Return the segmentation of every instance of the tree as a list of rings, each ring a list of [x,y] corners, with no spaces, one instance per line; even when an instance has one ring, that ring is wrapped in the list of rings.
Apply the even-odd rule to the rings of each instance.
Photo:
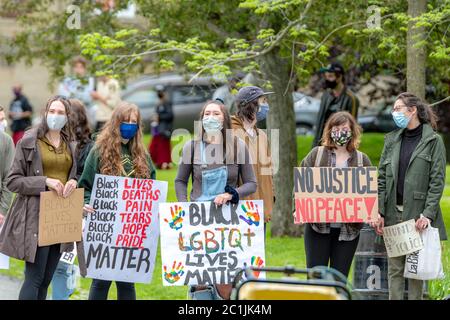
[[[423,39],[414,38],[414,48],[422,47],[429,53],[426,57],[428,83],[433,83],[438,90],[446,90],[437,80],[449,72],[450,51],[447,34],[450,11],[450,0],[428,1],[427,11],[415,17],[409,17],[407,4],[400,0],[388,1],[374,1],[252,0],[207,1],[200,0],[179,1],[135,0],[145,23],[133,26],[125,25],[113,17],[116,11],[126,6],[129,1],[121,1],[119,6],[99,15],[93,13],[93,8],[101,8],[91,1],[79,2],[82,14],[82,29],[67,31],[61,28],[69,15],[25,15],[21,21],[32,28],[26,29],[11,41],[16,51],[8,56],[9,60],[43,58],[56,77],[61,76],[64,63],[76,52],[81,52],[92,60],[91,70],[99,74],[112,74],[122,79],[141,72],[150,63],[154,69],[194,71],[196,76],[203,74],[228,75],[235,69],[243,69],[259,75],[263,85],[277,92],[270,100],[272,110],[269,114],[268,128],[279,130],[279,170],[275,177],[276,195],[277,199],[273,215],[272,234],[276,236],[298,234],[300,229],[292,225],[292,169],[297,163],[296,155],[295,122],[291,92],[294,79],[298,78],[302,84],[307,83],[310,76],[330,60],[338,58],[347,66],[373,65],[378,69],[386,69],[394,73],[408,74],[406,53],[408,24],[427,32]],[[21,5],[12,0],[7,0],[6,10],[21,10],[20,6],[28,6],[21,11],[35,13],[44,6],[46,1],[24,1]],[[371,73],[363,73],[361,77],[370,77]]]
[[[422,41],[424,41],[426,36],[424,27],[415,27],[415,23],[412,19],[408,24],[407,39],[407,90],[415,94],[425,100],[425,87],[426,83],[425,79],[426,61],[426,50],[425,46],[421,46],[417,47],[416,45]],[[426,12],[426,8],[427,0],[408,0],[408,15],[413,18],[417,18]]]

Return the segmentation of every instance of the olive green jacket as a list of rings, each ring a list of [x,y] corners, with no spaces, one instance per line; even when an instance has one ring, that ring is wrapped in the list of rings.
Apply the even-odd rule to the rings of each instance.
[[[405,176],[404,203],[403,201],[404,209],[401,221],[413,219],[417,220],[421,214],[432,220],[431,226],[438,228],[441,240],[447,240],[447,236],[440,206],[440,202],[445,185],[446,163],[446,156],[445,147],[441,137],[434,131],[430,125],[424,123],[423,128],[422,137],[412,155]],[[386,227],[398,223],[396,204],[398,174],[400,153],[403,129],[399,129],[386,135],[384,147],[380,161],[379,168],[378,186],[379,192],[379,208],[380,214],[384,217]]]

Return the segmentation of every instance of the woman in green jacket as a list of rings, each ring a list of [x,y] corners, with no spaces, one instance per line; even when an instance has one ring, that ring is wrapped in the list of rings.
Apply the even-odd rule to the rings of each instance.
[[[93,187],[94,179],[96,174],[100,174],[114,176],[120,176],[138,178],[155,179],[155,170],[149,155],[145,147],[142,142],[142,133],[141,118],[139,110],[136,105],[126,102],[121,102],[114,110],[111,118],[104,126],[86,160],[84,169],[79,182],[79,186],[85,189],[84,199],[85,201],[84,211],[88,214],[93,213],[94,209],[88,205]],[[89,300],[106,300],[112,282],[98,279],[93,279],[90,290],[89,296]],[[118,300],[136,300],[136,295],[134,283],[116,281],[117,293]]]
[[[391,226],[412,219],[416,219],[416,228],[420,231],[425,229],[430,222],[433,227],[439,228],[440,240],[447,240],[445,228],[439,203],[445,186],[446,160],[445,147],[441,137],[434,131],[436,127],[436,117],[431,108],[413,94],[405,92],[398,96],[394,105],[392,114],[395,122],[399,129],[386,135],[384,147],[380,161],[378,182],[379,196],[379,216],[378,221],[372,224],[378,234],[382,235],[384,226]],[[405,279],[403,275],[405,263],[405,256],[388,258],[389,295],[390,300],[401,300],[404,296]],[[409,290],[408,299],[413,300],[421,300],[423,295],[423,281],[409,279],[408,286]]]

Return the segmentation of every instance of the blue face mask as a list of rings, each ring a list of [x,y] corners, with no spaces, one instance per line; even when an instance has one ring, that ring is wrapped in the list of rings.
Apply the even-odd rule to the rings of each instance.
[[[208,133],[218,132],[218,131],[222,130],[223,125],[221,121],[212,116],[208,116],[204,118],[203,118],[202,122],[204,130]]]
[[[259,109],[256,114],[256,119],[257,121],[261,121],[265,119],[266,119],[267,115],[269,111],[269,105],[267,104],[261,104],[260,106],[259,104]]]
[[[120,128],[120,132],[123,139],[131,140],[136,134],[138,130],[138,124],[132,123],[121,123]]]
[[[412,117],[408,117],[402,112],[392,112],[393,119],[396,125],[400,128],[406,128],[408,125],[411,118]]]

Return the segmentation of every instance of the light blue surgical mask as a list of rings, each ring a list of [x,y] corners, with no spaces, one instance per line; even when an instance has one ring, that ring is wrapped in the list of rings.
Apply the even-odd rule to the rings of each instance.
[[[269,105],[267,104],[261,104],[260,106],[259,104],[259,109],[256,114],[256,119],[257,121],[261,121],[265,119],[266,119],[267,115],[269,111]]]
[[[67,119],[66,115],[54,114],[48,114],[46,118],[47,124],[50,130],[61,130],[66,124],[67,123]]]
[[[204,130],[208,133],[218,132],[218,131],[222,130],[223,126],[222,122],[215,117],[211,116],[208,116],[203,118],[202,123]]]
[[[393,119],[396,125],[400,128],[406,128],[408,125],[411,119],[411,117],[407,117],[403,112],[398,112],[392,112]]]

